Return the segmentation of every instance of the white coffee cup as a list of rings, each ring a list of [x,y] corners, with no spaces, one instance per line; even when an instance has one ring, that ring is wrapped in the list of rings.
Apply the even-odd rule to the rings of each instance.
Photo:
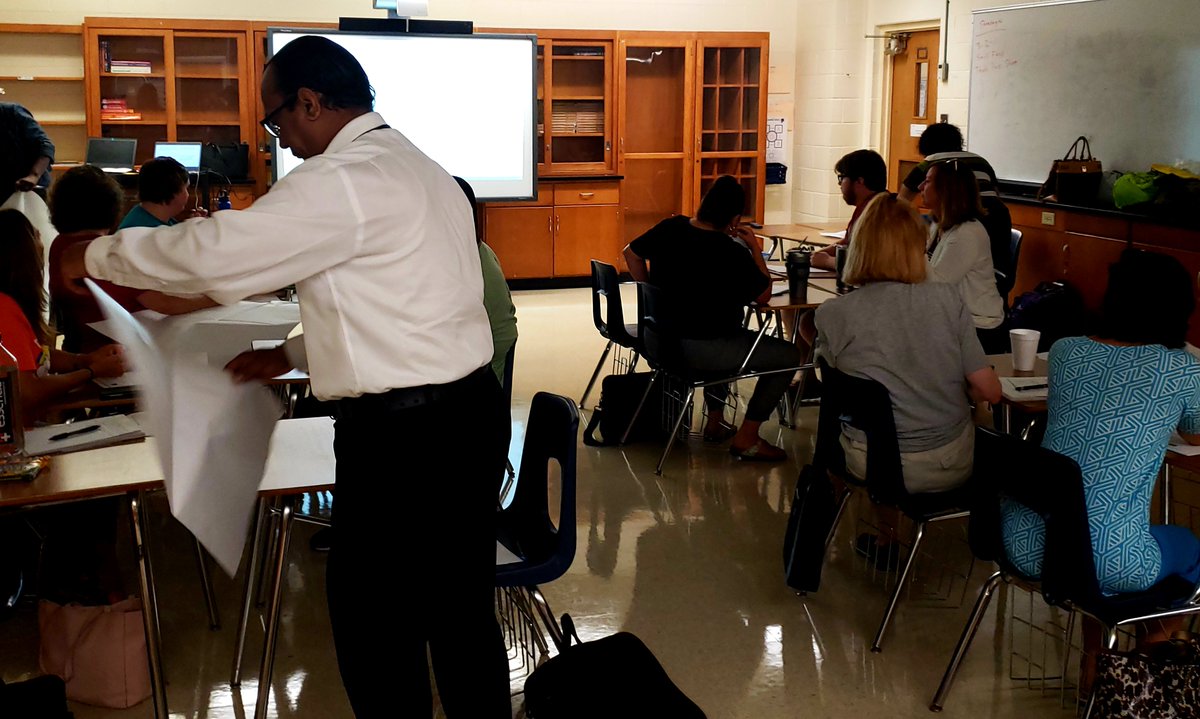
[[[1040,331],[1028,329],[1012,329],[1010,333],[1013,367],[1017,371],[1032,371],[1035,367],[1038,346],[1040,339]]]

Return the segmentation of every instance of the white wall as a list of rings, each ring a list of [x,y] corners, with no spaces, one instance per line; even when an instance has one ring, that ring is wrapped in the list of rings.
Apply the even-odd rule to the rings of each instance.
[[[939,80],[937,113],[966,130],[969,81],[972,11],[984,8],[1050,0],[951,0],[948,29],[945,22],[946,4],[944,0],[797,0],[797,48],[795,98],[798,123],[793,139],[796,180],[793,186],[793,220],[799,222],[849,218],[851,209],[840,198],[832,170],[836,160],[849,151],[865,147],[881,151],[884,133],[881,121],[887,109],[883,97],[889,71],[881,40],[864,38],[884,31],[938,26],[948,47],[944,57],[950,69],[948,82]]]
[[[701,31],[769,31],[771,35],[770,104],[776,108],[791,108],[796,54],[795,34],[797,2],[788,0],[429,0],[429,17],[437,19],[468,19],[481,26],[541,28]],[[51,23],[79,24],[85,16],[103,16],[331,21],[340,16],[381,17],[384,12],[373,10],[371,0],[210,0],[201,3],[171,0],[0,0],[0,22]],[[767,222],[788,222],[791,216],[792,186],[770,187],[767,196]]]

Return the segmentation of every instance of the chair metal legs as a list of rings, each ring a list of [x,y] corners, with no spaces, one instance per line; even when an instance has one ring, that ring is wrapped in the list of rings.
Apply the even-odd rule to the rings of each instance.
[[[588,387],[583,390],[583,395],[580,399],[580,408],[587,407],[588,403],[588,395],[592,394],[592,388],[595,387],[596,381],[600,376],[600,370],[604,370],[604,363],[612,349],[612,340],[608,340],[604,347],[604,352],[600,352],[600,360],[596,365],[596,369],[592,371],[592,378],[588,379]]]
[[[988,578],[981,589],[978,599],[959,640],[939,686],[930,706],[931,711],[938,712],[942,710],[946,698],[960,666],[972,642],[992,597],[996,589],[1004,578],[1002,573],[997,571]]]
[[[693,407],[695,394],[695,389],[691,389],[688,396],[688,400],[681,409],[656,468],[655,474],[661,476],[664,465],[672,449],[683,422],[686,417],[690,415]]]
[[[920,520],[916,525],[915,533],[910,552],[902,570],[897,579],[894,590],[885,611],[871,649],[872,652],[877,653],[882,651],[882,641],[911,571],[912,567],[915,562],[928,523]]]
[[[220,630],[220,621],[213,588],[208,567],[207,554],[197,538],[193,537],[193,541],[198,569],[209,619],[210,630]]]

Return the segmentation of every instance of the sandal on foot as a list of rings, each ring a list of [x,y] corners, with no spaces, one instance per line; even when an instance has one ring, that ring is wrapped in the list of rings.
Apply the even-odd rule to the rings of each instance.
[[[741,449],[734,447],[730,447],[730,453],[740,460],[747,461],[765,461],[772,462],[785,460],[788,454],[783,449],[774,446],[762,440],[758,440],[755,444],[747,448]]]
[[[737,428],[724,422],[720,422],[714,429],[711,424],[703,431],[703,438],[706,443],[719,444],[731,439],[737,433]]]

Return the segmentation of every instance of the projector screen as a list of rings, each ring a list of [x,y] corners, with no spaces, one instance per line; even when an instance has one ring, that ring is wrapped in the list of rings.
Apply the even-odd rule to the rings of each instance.
[[[531,35],[425,35],[358,33],[302,29],[270,28],[268,44],[272,55],[292,40],[307,35],[323,36],[345,47],[361,62],[376,93],[375,108],[390,126],[398,130],[449,173],[467,179],[479,200],[528,199],[535,197],[536,175],[535,135],[536,77],[536,37]],[[273,153],[275,178],[281,178],[302,162],[287,150],[281,150],[276,139]]]

